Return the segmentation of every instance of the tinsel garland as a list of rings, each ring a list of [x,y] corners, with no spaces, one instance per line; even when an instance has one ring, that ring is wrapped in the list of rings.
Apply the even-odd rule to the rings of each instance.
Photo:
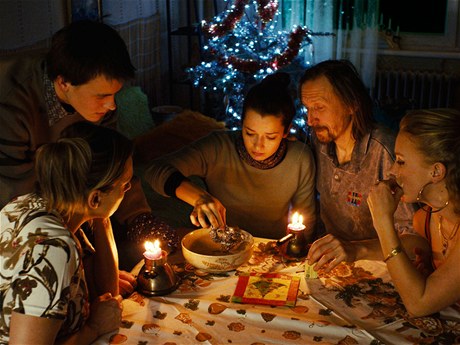
[[[210,24],[203,22],[202,27],[203,31],[208,35],[212,37],[222,37],[229,31],[233,30],[235,26],[242,18],[245,8],[249,1],[250,0],[235,0],[234,4],[231,6],[232,10],[227,10],[227,15],[220,23]],[[261,19],[263,27],[272,20],[278,8],[278,0],[257,0],[257,10],[258,14]]]
[[[241,122],[242,107],[247,90],[261,80],[267,75],[281,70],[291,74],[294,86],[300,74],[309,65],[313,52],[313,37],[333,35],[332,33],[314,32],[308,28],[300,25],[289,31],[278,30],[276,18],[279,14],[278,1],[268,0],[228,0],[232,7],[214,18],[211,25],[204,23],[203,27],[207,42],[203,47],[204,57],[200,64],[187,69],[194,86],[201,86],[210,96],[209,111],[216,119],[224,120],[228,127],[233,129],[240,128]],[[294,120],[291,132],[300,133],[305,133],[305,120],[302,106],[297,101],[298,115]],[[253,6],[249,10],[249,3]]]
[[[285,50],[268,61],[263,61],[251,59],[246,59],[240,58],[234,55],[226,56],[220,55],[216,50],[212,49],[209,51],[216,56],[219,64],[225,67],[232,65],[233,68],[239,71],[247,73],[254,73],[261,69],[270,68],[277,70],[282,67],[289,65],[298,54],[302,41],[309,31],[305,27],[297,26],[290,34],[288,43]]]
[[[276,0],[275,1],[271,0],[259,0],[257,1],[258,5],[257,10],[262,22],[262,26],[264,27],[266,23],[271,22],[273,19],[278,9],[278,1]]]

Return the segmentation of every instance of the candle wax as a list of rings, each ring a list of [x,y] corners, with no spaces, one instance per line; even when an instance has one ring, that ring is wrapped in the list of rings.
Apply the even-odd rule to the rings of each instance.
[[[304,225],[300,223],[301,224],[288,224],[288,229],[294,231],[301,231],[306,229],[305,225]]]

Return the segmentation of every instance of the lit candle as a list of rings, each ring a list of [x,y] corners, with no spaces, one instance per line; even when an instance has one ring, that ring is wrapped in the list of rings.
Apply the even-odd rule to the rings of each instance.
[[[306,228],[304,224],[303,223],[303,216],[298,214],[298,212],[295,212],[292,218],[292,222],[288,224],[288,228],[289,230],[300,231],[304,230]]]
[[[286,246],[285,252],[288,257],[297,258],[305,257],[308,253],[308,245],[307,240],[305,236],[305,231],[306,227],[303,223],[303,216],[299,215],[299,213],[295,212],[292,217],[291,222],[287,227],[287,233],[292,236]]]
[[[149,241],[145,242],[145,247],[146,251],[143,254],[146,259],[153,260],[157,260],[161,258],[162,256],[162,251],[159,244],[159,240],[155,240],[154,243],[153,243]]]

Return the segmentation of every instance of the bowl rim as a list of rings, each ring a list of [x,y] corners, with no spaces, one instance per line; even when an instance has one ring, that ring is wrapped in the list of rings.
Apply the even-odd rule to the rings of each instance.
[[[206,231],[210,231],[210,228],[200,228],[192,231],[183,236],[181,240],[181,244],[182,250],[184,250],[202,259],[216,260],[218,258],[231,258],[239,256],[245,252],[252,251],[254,243],[254,237],[248,232],[240,228],[240,230],[245,233],[248,237],[246,249],[236,253],[225,254],[221,255],[212,255],[200,254],[192,251],[184,245],[184,240],[188,237],[190,237],[193,233]]]

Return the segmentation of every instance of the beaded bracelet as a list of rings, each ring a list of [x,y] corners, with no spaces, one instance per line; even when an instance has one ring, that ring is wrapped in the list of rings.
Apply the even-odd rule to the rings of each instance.
[[[392,258],[396,256],[400,253],[401,253],[403,249],[401,245],[399,245],[394,248],[393,248],[386,258],[383,260],[385,263]]]

